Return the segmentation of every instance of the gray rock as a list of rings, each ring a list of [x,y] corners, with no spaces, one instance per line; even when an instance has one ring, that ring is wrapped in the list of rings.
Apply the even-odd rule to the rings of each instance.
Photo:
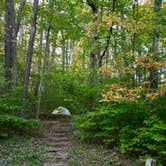
[[[152,159],[153,158],[148,158],[147,160],[146,158],[145,166],[156,166],[156,160]]]
[[[65,115],[70,116],[71,114],[69,110],[66,108],[61,106],[59,107],[52,112],[53,115]]]

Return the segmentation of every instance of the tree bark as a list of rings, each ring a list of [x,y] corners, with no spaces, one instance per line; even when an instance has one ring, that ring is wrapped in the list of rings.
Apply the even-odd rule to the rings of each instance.
[[[96,70],[97,68],[97,61],[96,48],[92,48],[91,52],[90,53],[90,67],[89,82],[90,86],[93,86],[95,83],[95,79],[97,78],[95,78],[97,74]],[[97,36],[97,29],[96,25],[97,27],[96,23],[97,19],[98,8],[95,2],[90,0],[87,0],[87,4],[91,7],[93,14],[93,22],[95,26],[94,31],[93,29],[93,34],[94,36],[92,40],[92,42],[93,44],[97,42],[98,37]]]
[[[57,40],[56,38],[52,45],[51,59],[50,61],[49,70],[51,72],[53,68],[54,62],[56,55],[56,40]]]
[[[41,78],[39,86],[39,92],[38,107],[36,117],[38,120],[39,118],[41,106],[42,93],[44,80],[45,69],[46,65],[46,59],[49,52],[49,43],[50,29],[50,23],[47,31],[46,40],[46,44],[43,63],[42,65]]]
[[[23,101],[22,112],[21,110],[22,117],[25,117],[25,112],[27,104],[27,100],[26,102],[28,95],[28,89],[30,74],[31,68],[32,56],[33,50],[33,46],[35,38],[36,30],[36,24],[38,9],[38,0],[34,0],[33,8],[33,12],[31,28],[31,32],[29,40],[28,47],[26,63],[24,75],[23,84]]]
[[[16,19],[15,25],[14,40],[14,46],[13,55],[14,59],[13,64],[14,62],[13,66],[14,64],[13,73],[13,82],[14,80],[13,84],[15,88],[17,85],[17,36],[18,34],[21,21],[21,18],[23,11],[24,8],[26,3],[26,0],[22,0],[20,5],[19,8]]]
[[[65,71],[66,71],[66,57],[65,59],[66,55],[66,43],[65,45],[66,41],[65,38],[63,33],[64,33],[62,30],[62,70]]]
[[[41,56],[39,56],[37,62],[38,60],[37,66],[38,64],[37,70],[37,74],[38,72],[35,82],[34,94],[35,98],[37,98],[39,89],[40,81],[40,73],[39,75],[41,67],[42,66],[41,57],[43,54],[42,55],[43,49],[43,30],[40,30],[40,40],[39,44],[40,42],[39,47],[39,52]],[[38,101],[35,101],[33,105],[33,112],[35,112],[36,114],[38,107]],[[36,115],[35,116],[36,118]]]
[[[160,17],[159,14],[161,8],[162,2],[162,0],[155,0],[154,3],[154,9],[156,14],[155,21],[155,25],[154,32],[152,48],[153,55],[153,59],[156,60],[157,60],[158,50],[159,33],[159,30],[157,26],[158,26]],[[158,87],[158,68],[154,67],[151,67],[150,70],[150,88],[153,89],[157,89]]]
[[[14,11],[14,1],[12,0],[6,0],[5,5],[5,18],[6,22],[5,33],[5,49],[4,47],[5,55],[5,71],[6,85],[6,89],[7,91],[11,89],[12,85],[12,76],[13,74],[12,69],[13,71],[14,58],[13,54],[14,50],[14,26],[15,22]]]

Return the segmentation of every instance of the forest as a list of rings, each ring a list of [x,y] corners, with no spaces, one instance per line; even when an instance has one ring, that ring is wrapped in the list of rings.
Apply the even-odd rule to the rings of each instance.
[[[42,165],[46,160],[39,151],[42,151],[44,144],[38,142],[43,136],[42,132],[47,130],[52,125],[58,119],[52,115],[53,110],[61,106],[67,108],[71,113],[71,117],[68,123],[72,123],[72,137],[83,146],[80,152],[75,146],[70,154],[74,153],[68,166],[107,166],[111,165],[116,166],[131,166],[124,162],[128,159],[140,160],[138,165],[144,165],[146,158],[152,158],[157,162],[157,166],[166,166],[166,0],[0,0],[0,165],[5,166],[35,166]],[[86,147],[92,150],[91,146],[99,146],[99,152],[112,150],[108,157],[115,153],[121,156],[125,159],[119,163],[118,161],[109,158],[107,163],[105,157],[96,152],[96,155],[83,148]],[[86,156],[86,161],[79,158],[82,156]],[[87,160],[87,159],[94,158],[95,162]],[[93,156],[88,158],[88,154]],[[21,150],[16,149],[20,146]],[[60,121],[63,123],[63,117]]]

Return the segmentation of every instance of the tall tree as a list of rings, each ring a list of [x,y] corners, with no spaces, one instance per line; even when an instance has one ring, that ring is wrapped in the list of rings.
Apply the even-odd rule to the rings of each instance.
[[[97,21],[98,7],[96,3],[94,2],[96,1],[91,0],[87,0],[87,4],[91,7],[93,15],[93,22],[94,26],[93,33],[92,45],[94,45],[94,49],[93,47],[90,53],[90,69],[89,82],[91,86],[92,84],[92,87],[95,82],[96,73],[97,61],[96,48],[95,46],[97,42],[98,37],[97,32]]]
[[[17,52],[16,54],[17,46],[17,38],[18,34],[21,21],[21,17],[26,3],[26,0],[22,0],[20,4],[16,19],[15,20],[15,21],[14,38],[13,36],[14,40],[14,44],[13,48],[14,46],[13,55],[14,59],[13,61],[14,65],[13,63],[14,67],[13,65],[14,68],[13,70],[14,70],[13,72],[14,86],[18,85],[17,84]]]
[[[158,52],[159,35],[159,31],[158,26],[160,17],[159,13],[161,9],[162,4],[162,0],[155,0],[154,2],[154,6],[155,16],[156,14],[155,19],[155,23],[153,39],[152,50],[154,62],[155,61],[157,60]],[[158,68],[154,67],[151,67],[150,70],[150,87],[151,89],[155,89],[158,88]]]
[[[36,25],[38,9],[38,0],[34,0],[33,7],[33,11],[31,27],[31,32],[29,40],[27,54],[25,70],[24,74],[23,85],[24,86],[23,89],[23,104],[21,113],[24,118],[25,116],[25,112],[27,104],[27,100],[26,102],[28,95],[28,89],[30,74],[31,68],[32,56],[33,50],[33,46],[35,38],[36,30]]]
[[[53,68],[54,62],[56,55],[56,44],[57,38],[55,38],[53,42],[52,47],[51,57],[50,61],[49,70],[51,72]]]
[[[15,14],[14,1],[12,0],[7,0],[6,3],[6,24],[5,41],[5,65],[6,73],[7,89],[10,89],[12,86],[12,81],[15,87],[16,86],[17,78],[17,72],[16,65],[17,67],[16,60],[16,55],[17,37],[21,20],[21,16],[25,5],[26,4],[26,0],[22,0],[20,5],[16,19],[15,18]]]
[[[5,33],[5,73],[6,83],[6,89],[7,91],[11,89],[12,83],[12,73],[14,61],[14,55],[13,57],[14,47],[14,27],[15,23],[14,10],[14,1],[12,0],[6,0],[5,5],[5,18],[6,22]]]
[[[39,117],[41,105],[42,93],[43,86],[44,80],[45,69],[46,65],[46,60],[48,59],[46,59],[49,52],[49,43],[50,31],[51,27],[50,23],[49,23],[46,36],[46,45],[45,49],[43,62],[41,72],[41,77],[39,87],[39,100],[38,98],[39,102],[38,100],[38,105],[36,117],[38,119]]]

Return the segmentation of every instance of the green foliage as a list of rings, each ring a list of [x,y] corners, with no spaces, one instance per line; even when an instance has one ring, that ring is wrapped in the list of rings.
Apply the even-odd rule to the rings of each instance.
[[[6,115],[0,115],[0,137],[10,137],[16,134],[24,134],[22,135],[28,134],[32,134],[36,132],[37,133],[39,131],[40,125],[39,121],[35,120],[27,120],[16,116]]]
[[[79,114],[83,112],[85,112],[95,107],[96,101],[100,94],[101,89],[103,89],[103,86],[101,85],[96,86],[92,88],[87,83],[85,79],[86,75],[82,73],[77,73],[73,74],[72,72],[65,73],[64,71],[54,71],[56,72],[46,75],[46,83],[47,91],[43,96],[43,108],[46,110],[42,110],[44,111],[48,110],[48,113],[50,110],[50,112],[54,109],[59,106],[64,106],[68,108],[72,111],[73,114]],[[45,103],[47,107],[45,108],[44,106],[44,102]]]
[[[14,115],[20,115],[20,112],[22,108],[22,92],[23,88],[20,86],[17,87],[12,89],[8,92],[5,92],[4,89],[5,85],[5,81],[3,81],[3,78],[0,82],[2,82],[1,86],[3,86],[3,89],[1,94],[0,95],[0,113],[6,113]],[[30,116],[32,111],[30,111],[34,107],[32,107],[36,101],[36,96],[31,92],[29,92],[29,94],[26,100],[27,100],[27,110],[29,110],[29,113],[28,111],[27,115]]]
[[[10,91],[11,92],[1,94],[0,97],[0,110],[3,110],[3,112],[10,113],[18,114],[19,112],[17,111],[20,111],[22,106],[21,91],[22,88],[17,88]]]
[[[1,63],[0,64],[0,90],[4,88],[5,86],[5,82],[4,73],[4,69]],[[1,52],[1,47],[0,49],[0,54]]]
[[[166,98],[166,96],[162,96],[164,97],[159,97],[159,98],[152,101],[153,105],[153,106],[152,110],[148,109],[148,115],[144,120],[141,127],[138,127],[133,131],[128,127],[123,128],[121,131],[121,137],[120,135],[121,141],[120,139],[121,145],[120,150],[123,152],[133,152],[133,151],[143,155],[144,154],[151,154],[156,156],[160,156],[163,160],[166,155],[166,150],[165,152],[166,146],[166,121],[165,119],[166,115],[165,110],[166,112],[166,105],[164,102]]]
[[[104,143],[110,147],[114,147],[123,153],[127,153],[143,155],[148,154],[148,155],[157,156],[163,159],[166,155],[166,125],[165,116],[166,118],[165,110],[166,112],[165,105],[165,96],[156,99],[151,101],[147,103],[144,103],[140,101],[136,103],[132,102],[122,102],[118,104],[114,102],[106,105],[102,105],[98,108],[81,116],[76,116],[74,120],[75,126],[77,129],[75,133],[77,135],[81,138],[86,140],[95,141],[100,141],[100,143]]]

